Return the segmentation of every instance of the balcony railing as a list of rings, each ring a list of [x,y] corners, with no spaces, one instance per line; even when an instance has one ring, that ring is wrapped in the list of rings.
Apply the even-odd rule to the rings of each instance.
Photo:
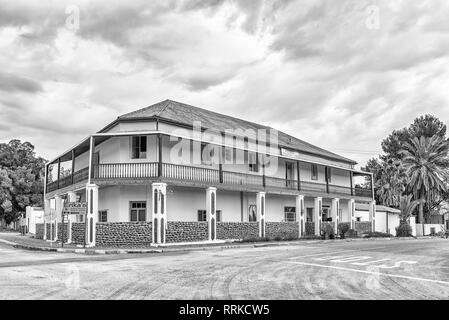
[[[194,182],[217,185],[221,184],[229,186],[240,186],[264,189],[264,188],[292,190],[298,190],[307,192],[326,193],[336,195],[349,196],[372,197],[372,190],[358,187],[353,188],[311,181],[301,181],[298,189],[298,181],[284,178],[263,176],[262,174],[255,174],[227,171],[223,171],[218,169],[163,163],[159,169],[159,162],[147,162],[145,163],[115,163],[94,165],[92,178],[103,180],[138,179],[166,178],[176,180]],[[72,179],[72,174],[61,179],[47,184],[47,192],[51,192],[61,188],[66,187],[74,183],[78,183],[88,179],[89,169],[85,168],[74,173]]]
[[[47,183],[47,192],[50,192],[72,185],[72,176],[71,174],[64,177],[60,178],[59,182],[58,180]],[[73,183],[78,183],[88,179],[88,176],[89,168],[83,168],[73,174]]]
[[[207,168],[195,167],[188,166],[182,165],[178,165],[163,163],[162,166],[162,176],[166,178],[199,182],[220,183],[220,175],[219,170]]]
[[[94,178],[99,179],[110,179],[133,178],[150,178],[158,176],[158,163],[122,163],[106,164],[94,165]]]
[[[261,175],[242,173],[237,172],[223,171],[223,184],[230,185],[254,186],[263,186],[263,176]]]

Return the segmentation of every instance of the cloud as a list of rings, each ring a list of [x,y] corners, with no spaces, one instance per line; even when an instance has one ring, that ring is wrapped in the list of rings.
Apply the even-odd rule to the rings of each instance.
[[[23,77],[18,76],[11,74],[0,72],[0,90],[8,92],[13,92],[18,91],[34,93],[42,90],[42,86],[37,82],[31,79]]]
[[[449,4],[445,0],[414,3],[403,1],[390,1],[274,0],[243,1],[233,0],[172,0],[160,2],[136,1],[129,3],[112,3],[105,1],[39,1],[2,1],[0,16],[0,92],[0,133],[3,139],[19,138],[29,140],[35,144],[39,153],[48,158],[55,156],[87,135],[98,130],[121,114],[169,98],[272,126],[357,161],[362,164],[380,151],[380,142],[391,130],[408,125],[418,115],[431,112],[449,124],[449,99],[445,93],[449,84],[449,20]],[[80,29],[72,31],[66,24],[68,5],[78,6],[80,14]],[[371,28],[367,25],[368,13],[366,9],[371,4],[379,9],[379,28]]]

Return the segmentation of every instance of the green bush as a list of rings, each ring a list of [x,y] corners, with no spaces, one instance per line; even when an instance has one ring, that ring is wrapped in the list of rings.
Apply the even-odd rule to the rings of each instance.
[[[394,237],[391,234],[382,232],[368,232],[363,235],[363,237],[368,238],[373,238],[390,237]]]
[[[322,224],[321,233],[324,239],[329,238],[330,238],[331,235],[334,236],[334,230],[333,226],[329,223],[324,223]]]
[[[338,234],[339,234],[341,239],[344,239],[346,234],[349,230],[350,228],[350,224],[348,223],[339,223],[338,226]]]
[[[396,236],[399,237],[412,237],[412,227],[406,222],[400,222],[400,224],[397,228],[396,226]]]

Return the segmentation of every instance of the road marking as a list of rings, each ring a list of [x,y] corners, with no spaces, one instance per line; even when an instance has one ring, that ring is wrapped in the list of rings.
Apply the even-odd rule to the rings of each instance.
[[[379,266],[377,266],[375,267],[389,269],[396,268],[400,267],[401,263],[406,264],[415,264],[418,262],[416,261],[396,261],[394,265],[390,266],[384,264]]]
[[[387,247],[383,246],[381,247],[379,247],[369,248],[365,250],[357,249],[351,249],[339,251],[332,252],[326,251],[328,252],[323,252],[315,254],[298,256],[288,258],[289,260],[293,260],[299,258],[311,257],[328,254],[333,256],[333,255],[341,253],[358,252],[368,251],[376,249],[382,249]]]
[[[331,262],[340,263],[348,263],[365,260],[370,259],[373,257],[363,256],[353,256],[351,257],[341,258],[341,257],[337,259],[331,260],[330,260]]]
[[[354,262],[350,264],[361,266],[365,266],[375,263],[379,262],[390,261],[391,259],[386,258],[384,259],[377,260],[373,261],[361,262]]]
[[[423,278],[415,277],[400,275],[386,273],[378,272],[363,270],[354,269],[342,267],[333,266],[310,263],[295,261],[285,261],[288,263],[308,266],[312,266],[340,270],[347,271],[351,271],[360,273],[377,275],[395,278],[399,278],[411,280],[428,282],[449,285],[449,281],[436,280]]]

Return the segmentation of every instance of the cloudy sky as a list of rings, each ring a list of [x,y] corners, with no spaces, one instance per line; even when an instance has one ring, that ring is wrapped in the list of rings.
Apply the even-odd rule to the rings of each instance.
[[[271,126],[317,145],[353,159],[363,165],[367,159],[380,153],[380,142],[391,130],[409,125],[418,114],[431,113],[449,124],[449,1],[436,1],[335,1],[237,0],[147,1],[0,1],[0,142],[15,138],[31,141],[40,156],[51,158],[67,149],[89,134],[98,130],[121,114],[144,107],[168,98]]]

